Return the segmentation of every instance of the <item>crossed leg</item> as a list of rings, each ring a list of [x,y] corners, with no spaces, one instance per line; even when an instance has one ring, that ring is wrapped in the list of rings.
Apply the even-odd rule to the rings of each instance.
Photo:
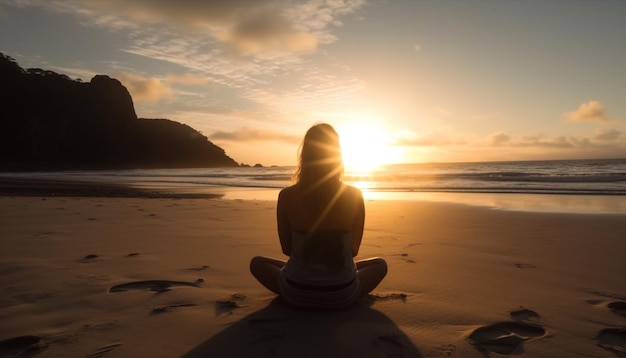
[[[285,262],[280,260],[259,256],[255,256],[250,263],[250,271],[255,278],[265,287],[274,293],[279,294],[279,290],[278,281],[281,269],[285,266]]]
[[[280,260],[259,256],[255,256],[250,263],[250,271],[255,278],[265,287],[274,293],[279,294],[279,290],[278,281],[281,269],[285,266],[285,262]],[[356,262],[357,273],[359,277],[361,288],[361,294],[366,295],[378,286],[387,273],[387,265],[385,260],[381,258],[372,258]]]
[[[385,260],[381,258],[373,258],[364,260],[356,262],[357,273],[359,277],[361,288],[361,294],[366,295],[379,285],[379,284],[387,274],[387,265]]]

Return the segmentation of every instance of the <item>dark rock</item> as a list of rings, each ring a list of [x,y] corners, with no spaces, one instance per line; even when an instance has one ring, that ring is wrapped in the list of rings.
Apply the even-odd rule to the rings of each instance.
[[[110,169],[137,168],[205,167],[233,167],[239,164],[226,155],[223,149],[210,142],[208,138],[187,125],[164,119],[147,120],[137,118],[131,96],[125,87],[117,80],[105,75],[96,75],[88,84],[51,71],[39,69],[23,69],[10,57],[0,53],[0,77],[2,81],[0,88],[0,170]]]

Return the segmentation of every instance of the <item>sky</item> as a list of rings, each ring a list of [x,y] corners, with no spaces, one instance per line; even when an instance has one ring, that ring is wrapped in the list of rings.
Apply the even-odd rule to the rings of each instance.
[[[0,52],[14,58],[23,68],[44,68],[87,82],[98,73],[117,78],[130,91],[139,118],[167,118],[195,127],[239,163],[271,165],[295,165],[298,147],[306,130],[315,123],[328,122],[339,131],[346,161],[359,165],[402,162],[449,162],[599,158],[626,158],[626,0],[439,0],[312,0],[308,1],[264,0],[195,1],[191,0],[0,0]]]

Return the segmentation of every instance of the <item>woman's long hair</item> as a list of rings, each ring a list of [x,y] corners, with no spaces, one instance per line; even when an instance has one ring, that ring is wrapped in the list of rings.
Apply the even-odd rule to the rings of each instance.
[[[298,187],[302,192],[307,205],[315,215],[322,215],[327,212],[341,193],[342,186],[341,181],[344,170],[340,143],[338,134],[330,124],[321,123],[313,126],[307,131],[299,151],[299,164],[294,176]]]

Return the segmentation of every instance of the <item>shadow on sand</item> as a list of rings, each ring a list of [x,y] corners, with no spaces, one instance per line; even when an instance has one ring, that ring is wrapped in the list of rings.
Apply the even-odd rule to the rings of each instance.
[[[199,357],[422,357],[421,353],[408,337],[384,314],[370,307],[372,302],[366,299],[349,309],[340,311],[311,311],[297,310],[284,305],[279,299],[275,299],[268,306],[245,317],[183,355],[184,358]]]

